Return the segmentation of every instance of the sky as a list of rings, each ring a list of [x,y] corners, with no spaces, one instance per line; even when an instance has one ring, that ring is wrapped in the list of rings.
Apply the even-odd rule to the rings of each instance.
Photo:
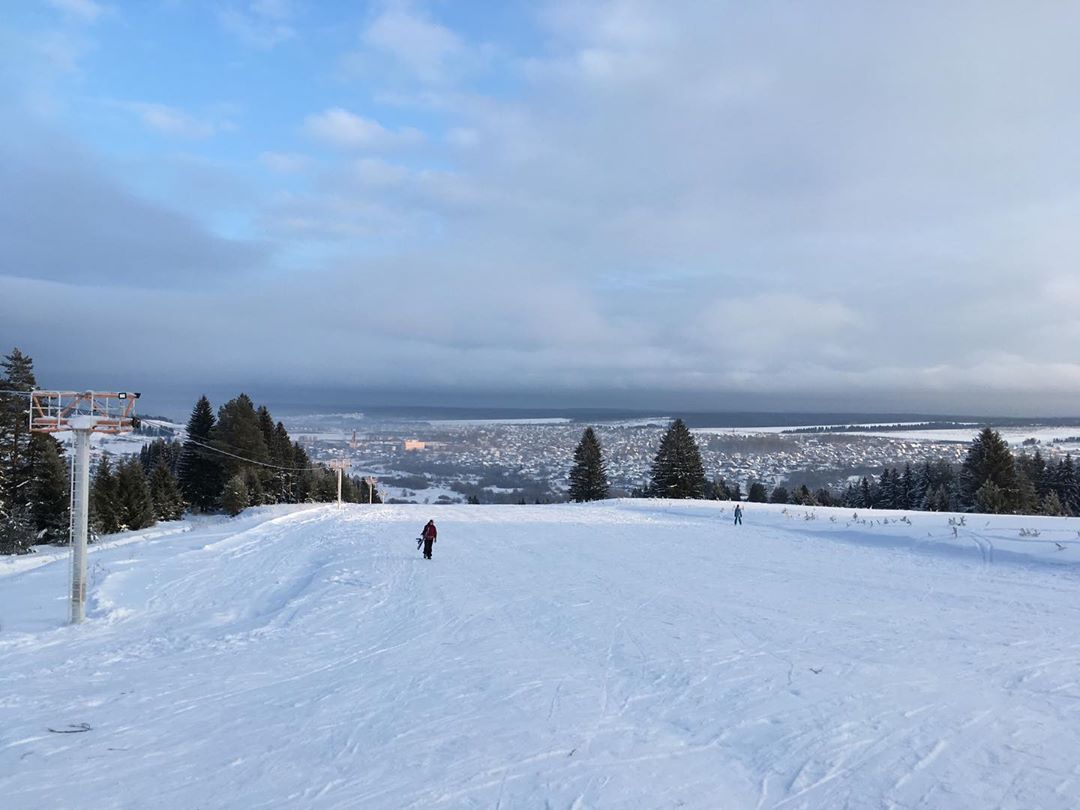
[[[32,356],[43,387],[141,390],[162,400],[211,390],[372,403],[795,410],[827,409],[1051,415],[1080,413],[1080,102],[1080,5],[1048,2],[762,3],[628,0],[370,0],[9,0],[0,19],[0,351],[16,345]]]

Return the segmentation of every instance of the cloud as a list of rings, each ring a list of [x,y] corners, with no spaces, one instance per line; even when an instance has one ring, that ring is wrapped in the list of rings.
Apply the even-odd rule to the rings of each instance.
[[[279,174],[295,174],[303,172],[311,166],[312,162],[311,158],[303,154],[267,151],[259,155],[260,162],[272,171]]]
[[[32,49],[36,57],[43,62],[53,72],[60,74],[78,74],[82,59],[95,48],[94,44],[83,36],[64,31],[49,31],[33,37]]]
[[[604,391],[610,405],[647,397],[711,406],[737,395],[743,405],[905,408],[1073,410],[1080,387],[1080,321],[1068,303],[1077,295],[1080,202],[1069,160],[1080,134],[1071,78],[1080,70],[1080,55],[1070,37],[1080,12],[1001,3],[918,6],[675,4],[639,0],[551,0],[538,15],[540,27],[506,34],[499,75],[483,71],[484,51],[415,4],[381,4],[363,32],[364,83],[349,88],[380,107],[318,105],[301,132],[328,150],[308,159],[284,136],[264,135],[242,165],[267,167],[236,216],[276,252],[216,236],[195,217],[135,197],[125,172],[71,159],[8,161],[0,184],[20,197],[0,206],[4,260],[30,283],[8,268],[0,297],[47,291],[55,313],[74,311],[85,283],[150,276],[154,289],[93,297],[100,312],[118,318],[138,306],[160,368],[228,380],[240,373],[312,385],[362,379],[365,389]],[[240,298],[212,294],[172,299],[160,287],[187,276],[199,280],[225,268],[260,280]],[[204,347],[220,364],[191,370],[180,346],[184,315],[167,309],[171,300],[209,325]],[[359,113],[392,105],[440,138]],[[289,5],[230,5],[292,27]],[[36,300],[12,314],[22,330],[50,320]],[[218,117],[190,114],[189,133]]]
[[[389,6],[366,27],[361,38],[364,44],[388,56],[420,81],[431,83],[441,83],[455,77],[465,61],[470,58],[470,52],[462,38],[453,31],[433,21],[427,16],[400,3],[396,3]]]
[[[93,23],[106,12],[106,7],[92,0],[44,0],[48,5],[68,16],[83,22]]]
[[[304,123],[304,131],[310,136],[328,145],[343,149],[371,149],[421,144],[425,137],[419,130],[407,127],[396,130],[389,130],[377,121],[357,115],[339,107],[335,107],[307,117]]]
[[[167,135],[191,139],[201,139],[208,138],[223,130],[233,128],[230,122],[218,122],[194,116],[176,107],[159,103],[137,102],[128,102],[121,105],[138,115],[143,124],[149,128]]]
[[[0,198],[0,243],[4,244],[0,276],[57,281],[106,288],[122,286],[180,288],[244,274],[266,260],[265,251],[259,246],[215,236],[191,217],[136,196],[108,177],[101,165],[64,141],[44,134],[36,143],[0,141],[0,183],[6,191]],[[110,315],[121,315],[110,308]]]
[[[218,13],[218,19],[223,28],[248,46],[264,50],[270,50],[296,37],[297,32],[292,22],[294,15],[293,3],[288,0],[252,0],[245,5],[236,5],[221,9]]]

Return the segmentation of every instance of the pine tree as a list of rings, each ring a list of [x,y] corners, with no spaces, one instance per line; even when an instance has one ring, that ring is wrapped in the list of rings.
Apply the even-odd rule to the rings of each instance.
[[[122,529],[137,530],[151,526],[155,524],[154,506],[148,482],[140,462],[134,457],[118,465],[116,477],[118,510],[118,519]]]
[[[787,489],[781,485],[777,485],[773,490],[770,497],[770,502],[776,504],[784,504],[788,503],[789,497],[789,493]]]
[[[872,508],[874,504],[874,494],[868,478],[864,476],[861,480],[859,487],[859,501],[858,506],[861,508]]]
[[[764,503],[768,502],[768,494],[765,486],[761,483],[756,481],[751,483],[748,489],[747,498],[748,502],[760,503]]]
[[[154,469],[151,475],[149,483],[154,513],[157,520],[162,521],[177,520],[181,518],[183,510],[183,500],[177,480],[163,459]]]
[[[251,399],[244,393],[220,406],[218,413],[217,423],[212,432],[212,444],[232,454],[254,462],[269,463],[269,453],[258,413]],[[251,465],[242,460],[225,456],[224,466],[228,475],[235,475]]]
[[[208,397],[202,396],[195,405],[187,425],[187,439],[184,443],[178,464],[178,480],[184,497],[194,510],[206,512],[216,508],[220,500],[224,479],[223,468],[220,455],[202,446],[210,442],[216,422]]]
[[[293,496],[291,502],[300,503],[307,501],[314,481],[314,472],[308,469],[312,465],[309,456],[298,442],[293,442],[292,447],[292,465],[295,471],[291,474],[293,478]]]
[[[1067,513],[1056,491],[1050,490],[1044,497],[1041,506],[1041,513],[1045,515],[1054,516],[1063,516]]]
[[[30,442],[29,456],[31,472],[31,506],[36,534],[36,543],[67,544],[70,538],[70,484],[68,466],[63,459],[60,445],[50,434],[34,433]]]
[[[726,501],[731,500],[731,491],[723,476],[718,475],[712,481],[707,483],[705,494],[705,499],[719,500]]]
[[[8,504],[0,522],[0,554],[21,554],[31,552],[35,535],[35,530],[32,511],[30,506],[26,504]]]
[[[911,496],[911,500],[912,508],[926,511],[926,501],[932,490],[931,482],[932,480],[932,469],[929,461],[925,461],[914,477],[914,484]]]
[[[1018,486],[1014,460],[1007,444],[996,430],[987,427],[975,438],[961,467],[960,478],[961,503],[968,510],[977,505],[976,494],[988,482],[992,482],[1000,494],[994,493],[993,504],[998,505],[1004,503],[1007,510],[1014,509],[1018,496]]]
[[[1075,514],[1080,513],[1080,489],[1078,485],[1076,469],[1071,454],[1067,454],[1065,459],[1057,464],[1055,488],[1063,505],[1069,514]]]
[[[572,501],[581,502],[606,499],[608,492],[608,481],[604,464],[601,447],[592,427],[586,428],[574,454],[574,461],[569,473],[570,486],[569,496]]]
[[[691,433],[681,419],[676,419],[663,436],[660,447],[654,458],[651,471],[651,491],[658,497],[682,499],[695,499],[703,497],[706,483],[703,465],[698,447]]]
[[[1015,461],[1018,475],[1026,477],[1034,486],[1036,495],[1042,500],[1049,490],[1046,479],[1047,466],[1040,451],[1036,450],[1033,454],[1022,454],[1017,456]]]
[[[233,475],[226,483],[222,498],[222,504],[227,513],[234,517],[242,512],[249,505],[248,492],[243,477],[239,475]]]
[[[35,539],[35,519],[32,506],[33,497],[29,456],[31,436],[28,425],[29,397],[21,393],[0,393],[0,553],[23,553],[29,550]],[[0,391],[29,392],[36,387],[32,359],[15,347],[0,363],[3,373],[0,377]]]
[[[914,473],[910,463],[906,463],[902,474],[898,482],[897,495],[897,508],[906,510],[910,510],[914,508],[914,498],[916,486]]]
[[[939,484],[927,497],[925,511],[942,512],[951,511],[952,506],[950,497],[944,484]]]
[[[841,502],[844,507],[851,508],[859,508],[861,504],[861,497],[860,492],[854,484],[849,482],[841,498]]]
[[[271,456],[273,463],[286,468],[294,466],[294,461],[291,440],[282,422],[278,421],[275,427],[273,442],[271,448]],[[295,471],[286,469],[277,471],[277,476],[274,489],[276,501],[280,503],[288,503],[295,502],[295,496],[293,482]]]
[[[96,534],[114,534],[121,529],[119,494],[117,481],[109,458],[106,454],[97,465],[92,479],[90,495],[90,523]]]
[[[158,438],[152,441],[140,450],[139,457],[145,471],[149,476],[162,462],[174,476],[178,475],[179,463],[183,450],[183,444],[177,441]]]
[[[896,483],[895,471],[885,467],[879,480],[874,505],[875,508],[889,509],[895,508],[897,484]]]
[[[1011,511],[1011,504],[1012,500],[1007,492],[1000,487],[991,479],[987,478],[975,494],[973,505],[978,512],[989,514],[1003,514]]]

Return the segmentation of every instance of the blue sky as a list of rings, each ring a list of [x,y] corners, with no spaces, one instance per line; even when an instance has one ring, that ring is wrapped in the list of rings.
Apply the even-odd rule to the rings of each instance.
[[[302,2],[298,0],[17,0],[0,21],[0,308],[0,342],[32,353],[48,385],[143,387],[327,388],[367,396],[614,404],[686,403],[687,407],[849,408],[1069,412],[1080,393],[1077,248],[1079,115],[1074,98],[1080,9],[1042,3],[684,3],[620,0]],[[114,327],[72,342],[68,326],[89,311]]]

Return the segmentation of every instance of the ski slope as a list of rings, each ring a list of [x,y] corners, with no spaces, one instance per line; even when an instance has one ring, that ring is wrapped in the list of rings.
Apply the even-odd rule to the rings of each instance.
[[[0,807],[21,808],[670,808],[1075,808],[1080,806],[1080,536],[1078,519],[970,516],[954,537],[944,515],[874,513],[746,505],[745,526],[731,526],[730,504],[616,501],[598,505],[261,508],[238,517],[171,524],[105,544],[91,553],[91,600],[85,625],[64,626],[67,565],[61,554],[0,564]],[[432,562],[422,560],[413,539],[430,516],[441,530]]]

